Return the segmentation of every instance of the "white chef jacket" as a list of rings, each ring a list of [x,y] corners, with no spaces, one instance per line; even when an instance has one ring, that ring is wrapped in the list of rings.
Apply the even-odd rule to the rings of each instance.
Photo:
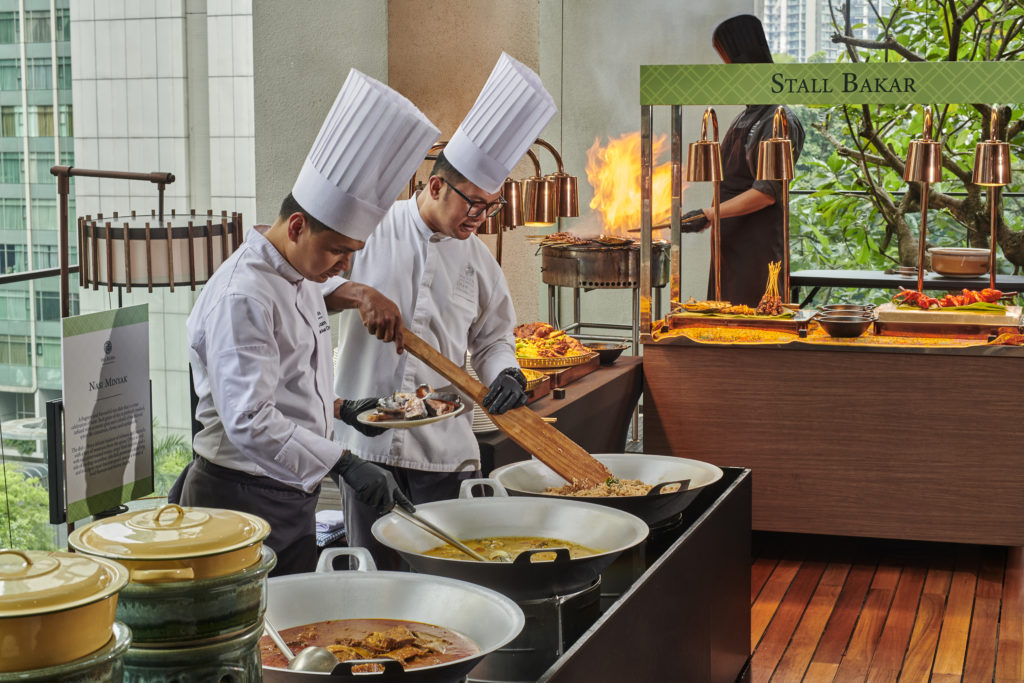
[[[194,452],[217,465],[255,475],[266,476],[311,493],[343,453],[332,438],[334,393],[331,381],[331,337],[326,308],[318,284],[303,277],[264,236],[267,226],[258,226],[249,231],[242,245],[218,268],[201,293],[187,321],[189,353],[198,400],[197,417],[204,427],[194,438]]]
[[[516,367],[513,330],[516,318],[507,284],[501,269],[485,245],[475,235],[463,241],[432,232],[422,219],[414,197],[394,204],[354,259],[350,279],[374,287],[398,305],[405,326],[459,366],[464,367],[467,348],[472,355],[472,365],[483,383],[489,385],[503,368]],[[336,419],[335,434],[342,447],[369,461],[425,471],[450,472],[464,469],[468,461],[479,468],[479,448],[472,432],[471,404],[460,416],[413,429],[392,429],[377,437],[368,437]],[[423,382],[436,388],[449,385],[449,381],[406,352],[398,356],[392,343],[384,343],[367,333],[356,311],[345,311],[341,317],[335,388],[338,395],[348,400],[387,395],[397,390],[410,391]],[[325,296],[346,280],[334,277],[322,286]]]

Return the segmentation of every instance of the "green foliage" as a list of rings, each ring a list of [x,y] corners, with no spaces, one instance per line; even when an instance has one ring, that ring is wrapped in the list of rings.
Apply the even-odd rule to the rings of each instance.
[[[921,215],[916,200],[905,204],[904,197],[909,188],[898,168],[886,162],[882,152],[887,150],[902,163],[911,140],[922,137],[924,108],[917,106],[880,105],[863,107],[859,106],[792,107],[804,126],[806,140],[791,189],[791,269],[834,269],[884,270],[900,264],[900,241],[916,243]],[[1024,43],[1020,28],[1024,20],[1024,5],[1009,0],[987,3],[984,9],[964,18],[970,3],[953,0],[895,0],[889,15],[882,15],[883,29],[873,40],[890,40],[928,60],[1019,60]],[[986,246],[987,206],[978,187],[966,184],[946,167],[941,181],[931,187],[944,201],[932,201],[928,216],[928,246]],[[942,141],[944,158],[970,178],[976,144],[988,137],[988,121],[974,104],[935,105],[933,109],[933,138]],[[1024,174],[1017,164],[1024,138],[1019,121],[1024,112],[1022,104],[1011,104],[1009,117],[1014,181],[1005,191],[1021,192]],[[1019,199],[1003,197],[1003,220],[1014,231],[1024,224],[1024,204]],[[858,61],[906,61],[897,51],[857,46]],[[886,299],[886,294],[851,291],[842,293],[843,300]],[[1001,272],[1010,272],[1007,262],[1011,257],[1004,243]],[[848,62],[851,58],[843,51],[838,61]],[[968,202],[964,192],[972,192],[975,202]],[[873,129],[879,133],[874,139],[864,131]],[[954,9],[961,23],[951,20]],[[959,42],[954,50],[950,43],[954,37]]]
[[[36,451],[35,441],[8,439],[3,441],[3,447],[13,449],[21,455],[31,455]]]
[[[166,496],[171,486],[184,468],[193,457],[191,448],[185,438],[177,434],[166,433],[157,439],[156,435],[158,423],[154,422],[154,476],[155,496]]]
[[[49,523],[49,506],[47,489],[35,478],[27,477],[13,465],[0,465],[0,546],[34,550],[55,550],[55,541],[53,529]]]

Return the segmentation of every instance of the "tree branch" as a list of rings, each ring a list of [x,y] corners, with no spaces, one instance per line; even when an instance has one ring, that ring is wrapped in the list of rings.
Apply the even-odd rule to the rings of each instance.
[[[891,38],[882,41],[862,39],[836,33],[831,36],[831,42],[839,44],[844,44],[850,47],[858,47],[868,49],[890,50],[902,56],[909,61],[921,62],[926,61],[925,58],[911,51],[898,42]]]

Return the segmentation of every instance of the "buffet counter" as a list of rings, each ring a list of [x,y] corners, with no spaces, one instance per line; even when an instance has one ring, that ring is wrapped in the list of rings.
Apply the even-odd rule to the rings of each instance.
[[[1005,545],[1024,545],[1024,473],[1019,425],[1024,369],[1024,348],[988,345],[977,340],[914,340],[867,336],[850,340],[832,339],[815,330],[807,339],[726,341],[726,334],[708,327],[707,337],[679,335],[646,340],[644,351],[644,452],[692,458],[724,466],[748,466],[753,472],[753,527],[760,530]]]
[[[623,355],[610,365],[604,365],[565,387],[565,398],[555,399],[551,393],[529,405],[541,417],[557,417],[556,428],[591,453],[618,453],[624,451],[628,426],[641,392],[642,382],[641,358]],[[482,471],[487,474],[497,467],[529,458],[528,454],[501,431],[476,434],[480,446]]]

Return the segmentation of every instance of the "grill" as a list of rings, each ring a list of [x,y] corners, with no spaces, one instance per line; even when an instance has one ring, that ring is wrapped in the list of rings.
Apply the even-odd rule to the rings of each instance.
[[[546,284],[555,286],[592,289],[599,288],[638,288],[640,283],[640,246],[638,242],[622,245],[606,245],[591,242],[580,244],[561,244],[542,246],[542,281]],[[666,241],[653,242],[652,257],[652,286],[659,287],[666,285],[669,279],[669,245]]]

